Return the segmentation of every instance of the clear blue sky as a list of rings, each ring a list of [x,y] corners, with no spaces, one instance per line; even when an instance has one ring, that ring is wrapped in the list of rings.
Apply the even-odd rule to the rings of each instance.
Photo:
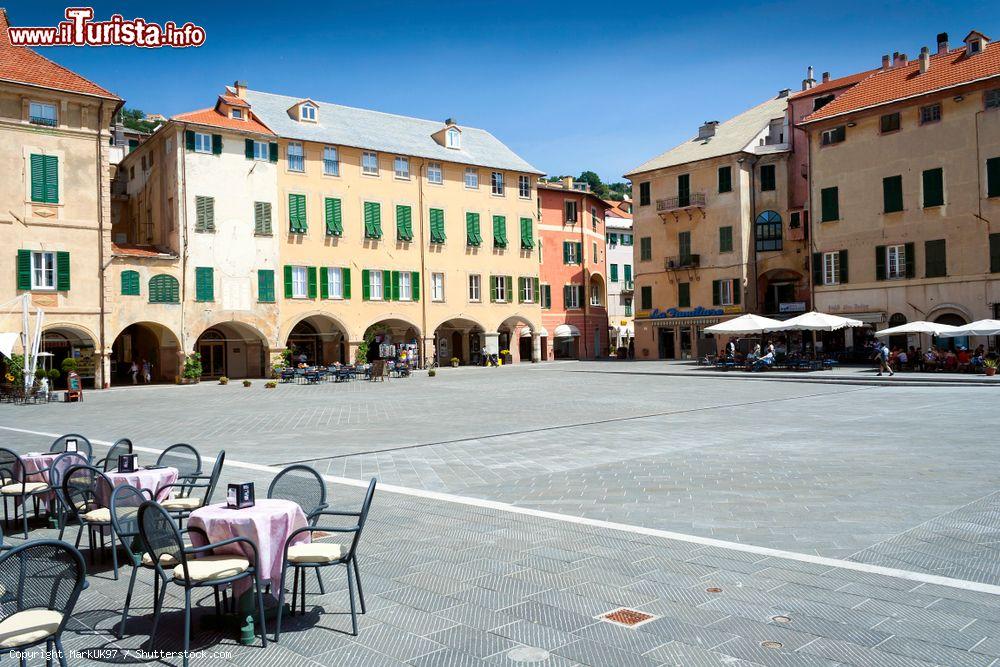
[[[191,20],[207,29],[206,45],[188,50],[124,48],[48,48],[41,52],[125,97],[129,106],[167,115],[210,106],[224,85],[245,78],[252,88],[432,119],[457,118],[460,123],[488,129],[539,169],[555,175],[593,169],[605,180],[617,180],[627,170],[693,135],[701,121],[724,120],[785,88],[799,89],[807,64],[836,76],[879,66],[882,53],[905,52],[913,58],[925,44],[933,49],[936,33],[947,30],[954,45],[973,28],[1000,40],[1000,19],[995,2],[775,2],[769,3],[522,1],[503,2],[350,2],[316,3],[194,2],[95,3],[97,19],[117,12],[158,22]],[[55,25],[65,5],[50,2],[7,2],[13,25]]]

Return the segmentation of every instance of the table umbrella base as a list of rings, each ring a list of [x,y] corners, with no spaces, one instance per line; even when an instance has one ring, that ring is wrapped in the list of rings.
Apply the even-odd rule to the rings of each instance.
[[[200,623],[203,630],[212,630],[235,634],[240,643],[246,645],[255,644],[260,631],[256,626],[258,617],[254,590],[251,588],[240,596],[236,604],[237,611],[217,614],[207,614],[202,617]],[[264,593],[265,621],[271,623],[276,621],[278,606],[278,600],[269,593]],[[287,603],[284,612],[289,613]]]

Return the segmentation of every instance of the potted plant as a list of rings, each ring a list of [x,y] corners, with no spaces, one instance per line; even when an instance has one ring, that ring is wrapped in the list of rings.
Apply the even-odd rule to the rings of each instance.
[[[244,387],[248,388],[252,386],[252,382],[248,379],[244,379],[242,383]]]
[[[229,382],[229,378],[225,376],[221,376],[218,381],[220,385],[227,385]]]
[[[985,359],[983,363],[984,365],[985,374],[988,376],[993,376],[996,374],[997,370],[1000,365],[1000,359],[994,357]]]
[[[431,368],[431,369],[428,370],[428,376],[431,377],[435,377],[436,375],[436,369]]]
[[[200,353],[194,353],[185,357],[180,384],[195,384],[199,382],[203,372]]]
[[[267,381],[265,384],[265,388],[268,389],[275,389],[277,385],[276,381],[270,380],[272,381]]]
[[[47,375],[50,381],[50,387],[53,388],[55,387],[56,380],[58,380],[61,375],[61,370],[54,368],[48,371]]]
[[[458,367],[460,363],[460,360],[456,357],[451,357],[450,362],[452,367]]]
[[[505,349],[500,351],[499,355],[499,359],[500,365],[512,363],[512,357],[511,353],[509,349]]]

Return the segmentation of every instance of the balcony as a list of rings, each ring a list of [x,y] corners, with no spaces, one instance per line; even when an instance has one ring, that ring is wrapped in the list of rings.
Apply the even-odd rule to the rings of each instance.
[[[634,280],[624,280],[621,284],[621,292],[622,294],[634,292]]]
[[[672,270],[698,268],[700,265],[700,254],[689,254],[672,257],[665,258],[665,270]]]
[[[692,217],[692,211],[699,211],[704,219],[705,213],[706,198],[705,193],[699,192],[696,193],[689,193],[671,197],[664,198],[656,200],[656,209],[658,214],[666,221],[667,215],[671,215],[677,221],[681,213],[686,213],[690,220]]]
[[[57,120],[54,118],[50,118],[39,116],[30,116],[28,121],[32,124],[51,127],[55,127],[57,124]]]

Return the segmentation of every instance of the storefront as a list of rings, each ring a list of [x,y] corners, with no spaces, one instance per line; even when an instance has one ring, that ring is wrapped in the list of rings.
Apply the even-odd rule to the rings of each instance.
[[[663,310],[658,308],[637,314],[635,326],[636,356],[641,359],[691,359],[715,353],[717,344],[714,337],[703,332],[704,328],[742,314],[742,309],[737,307],[705,308],[698,307],[690,309],[670,308]]]
[[[63,373],[63,362],[68,358],[74,359],[76,363],[75,370],[83,382],[85,388],[94,388],[97,365],[94,342],[70,329],[55,329],[43,331],[38,362],[38,367],[47,371],[57,368],[61,373],[59,379],[54,382],[54,388],[65,387],[65,373]]]

